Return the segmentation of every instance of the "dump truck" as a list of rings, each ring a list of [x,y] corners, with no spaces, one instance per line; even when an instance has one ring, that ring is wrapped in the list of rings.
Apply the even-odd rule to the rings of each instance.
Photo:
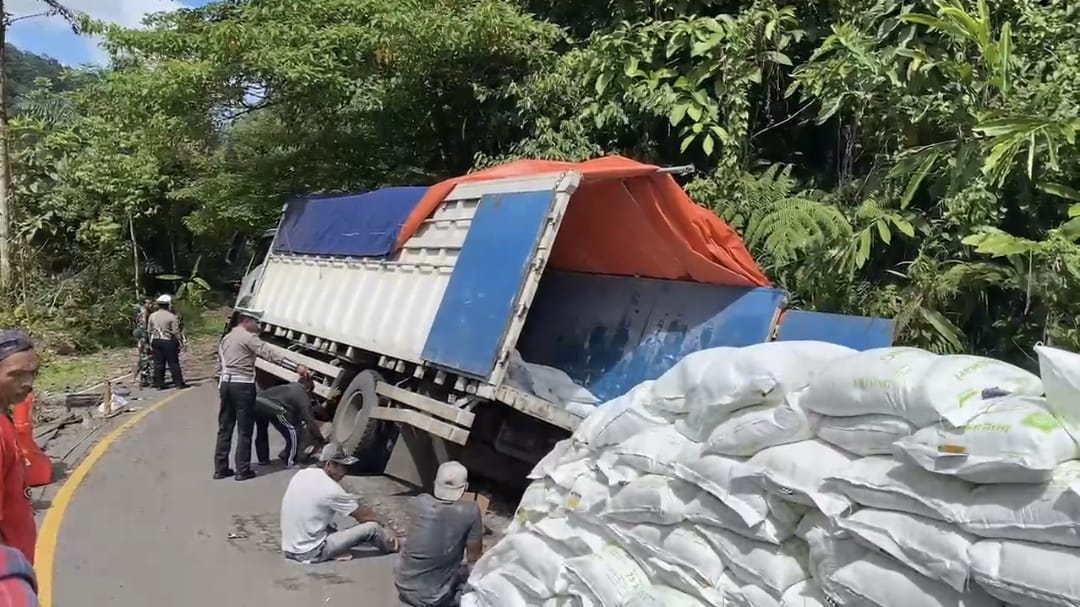
[[[713,213],[691,202],[668,170],[617,156],[576,164],[524,160],[427,187],[392,187],[361,194],[299,198],[287,203],[265,260],[245,282],[238,305],[261,312],[262,340],[314,371],[316,393],[332,411],[332,437],[370,468],[424,486],[440,462],[457,458],[475,474],[503,483],[522,485],[531,466],[582,422],[582,410],[542,398],[510,381],[508,370],[515,358],[560,370],[603,403],[643,381],[656,378],[690,352],[720,346],[743,346],[773,340],[823,340],[859,349],[891,346],[894,327],[891,320],[788,309],[789,294],[770,286],[735,232]],[[261,381],[295,381],[294,372],[262,359],[256,361]]]

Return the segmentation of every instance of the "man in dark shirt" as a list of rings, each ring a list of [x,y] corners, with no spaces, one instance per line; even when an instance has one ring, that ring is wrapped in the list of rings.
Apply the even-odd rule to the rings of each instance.
[[[275,386],[259,393],[256,398],[256,418],[255,451],[260,464],[268,464],[270,460],[268,426],[272,424],[285,440],[285,448],[278,456],[287,467],[294,466],[303,450],[303,442],[309,443],[316,451],[321,448],[325,442],[312,410],[314,404],[313,391],[314,385],[309,371],[301,365],[299,381]]]
[[[395,573],[395,582],[401,602],[412,607],[450,607],[459,605],[462,591],[470,570],[482,554],[483,521],[478,504],[472,501],[461,501],[467,486],[467,471],[463,465],[454,460],[439,466],[434,485],[433,494],[423,494],[413,499],[410,526]]]

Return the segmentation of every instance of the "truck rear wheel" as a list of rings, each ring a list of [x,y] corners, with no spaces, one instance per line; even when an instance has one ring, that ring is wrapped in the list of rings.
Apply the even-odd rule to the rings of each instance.
[[[332,438],[347,452],[361,460],[359,465],[365,469],[384,465],[386,446],[385,433],[380,422],[370,417],[372,411],[378,406],[379,398],[375,391],[376,384],[383,379],[376,371],[366,370],[356,375],[343,393],[336,408],[332,428]]]

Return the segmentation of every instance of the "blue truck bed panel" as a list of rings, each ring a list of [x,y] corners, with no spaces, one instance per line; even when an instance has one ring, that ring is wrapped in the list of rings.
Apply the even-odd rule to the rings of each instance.
[[[744,346],[767,341],[777,312],[787,300],[784,292],[768,288],[744,289],[684,282],[560,272],[549,269],[542,281],[517,347],[525,360],[560,368],[604,401],[619,395],[643,381],[657,377],[690,352],[717,346]]]
[[[486,378],[491,375],[527,274],[554,200],[551,190],[510,194],[484,195],[480,201],[423,349],[423,358],[432,364],[480,378]]]
[[[784,314],[776,337],[776,341],[818,340],[846,346],[858,350],[864,350],[892,346],[895,322],[887,319],[794,310],[788,310]]]

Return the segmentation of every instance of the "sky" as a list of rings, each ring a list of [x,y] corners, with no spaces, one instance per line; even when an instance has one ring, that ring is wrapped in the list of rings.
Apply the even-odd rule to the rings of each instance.
[[[52,57],[66,65],[101,64],[107,62],[107,56],[99,46],[97,40],[76,35],[60,17],[37,17],[18,21],[12,26],[8,34],[8,42],[23,50]],[[144,16],[152,13],[208,4],[210,0],[62,0],[63,4],[73,10],[85,13],[94,18],[116,23],[129,27],[139,27]],[[6,10],[16,17],[43,12],[45,5],[41,0],[6,0]]]

